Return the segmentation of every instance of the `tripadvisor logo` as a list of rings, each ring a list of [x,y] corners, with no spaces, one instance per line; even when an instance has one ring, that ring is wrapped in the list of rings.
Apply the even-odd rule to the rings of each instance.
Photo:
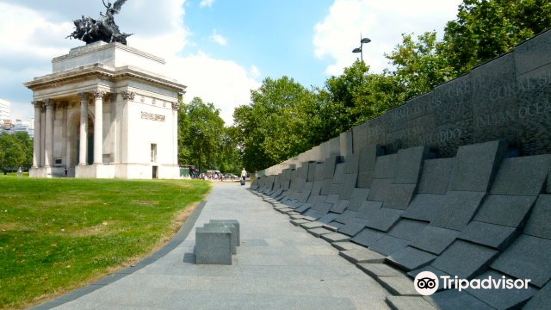
[[[414,282],[414,287],[419,294],[427,296],[435,293],[438,289],[441,283],[443,289],[450,289],[454,288],[460,291],[467,289],[515,289],[517,290],[529,288],[530,279],[511,279],[504,276],[498,277],[498,278],[490,276],[484,279],[471,279],[473,280],[462,279],[456,276],[452,278],[451,276],[447,275],[438,277],[433,273],[429,271],[423,271],[416,276]]]

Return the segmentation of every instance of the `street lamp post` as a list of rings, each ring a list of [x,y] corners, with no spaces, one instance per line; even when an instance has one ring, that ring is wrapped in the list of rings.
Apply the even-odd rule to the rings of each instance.
[[[366,44],[372,41],[368,38],[363,38],[361,35],[360,37],[360,47],[356,48],[351,52],[356,53],[360,53],[361,57],[361,61],[364,62],[363,59],[363,44]]]

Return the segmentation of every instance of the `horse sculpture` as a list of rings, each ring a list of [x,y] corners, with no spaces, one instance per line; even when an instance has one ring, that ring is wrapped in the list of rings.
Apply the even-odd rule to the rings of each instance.
[[[103,41],[108,43],[117,42],[127,45],[127,37],[131,36],[131,34],[121,33],[118,26],[115,24],[114,15],[119,13],[122,6],[127,0],[117,0],[112,4],[109,0],[107,3],[103,0],[102,1],[106,9],[105,13],[101,12],[99,20],[88,17],[82,16],[81,19],[74,20],[75,31],[66,38],[68,38],[81,40],[88,44],[99,41]]]

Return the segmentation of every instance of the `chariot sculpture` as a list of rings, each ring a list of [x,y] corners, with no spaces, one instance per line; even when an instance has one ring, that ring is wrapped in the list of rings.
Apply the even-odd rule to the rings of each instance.
[[[132,34],[121,33],[118,26],[115,24],[114,16],[120,12],[122,6],[128,0],[118,0],[113,3],[109,1],[102,0],[106,10],[105,13],[100,12],[100,18],[97,20],[93,18],[82,16],[80,19],[74,20],[75,31],[66,38],[69,38],[81,40],[88,44],[100,41],[103,41],[108,43],[117,42],[127,45],[127,38]]]

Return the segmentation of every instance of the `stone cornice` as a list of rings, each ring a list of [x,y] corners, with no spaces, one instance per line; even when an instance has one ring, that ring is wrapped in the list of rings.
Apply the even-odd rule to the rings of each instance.
[[[141,71],[136,68],[126,67],[117,68],[114,70],[107,68],[99,64],[95,64],[58,73],[51,74],[36,78],[32,81],[25,83],[24,85],[33,91],[54,86],[54,87],[85,79],[97,78],[115,81],[130,78],[145,81],[165,87],[173,89],[179,92],[184,92],[187,86],[167,79],[164,77],[152,74],[152,73]]]
[[[157,62],[162,64],[166,64],[166,61],[162,58],[154,55],[120,43],[115,42],[111,43],[98,42],[98,43],[83,46],[74,48],[70,50],[69,54],[64,55],[56,57],[52,59],[52,63],[60,62],[64,60],[77,57],[91,53],[95,52],[109,49],[113,48],[125,50],[126,51],[143,57]]]

